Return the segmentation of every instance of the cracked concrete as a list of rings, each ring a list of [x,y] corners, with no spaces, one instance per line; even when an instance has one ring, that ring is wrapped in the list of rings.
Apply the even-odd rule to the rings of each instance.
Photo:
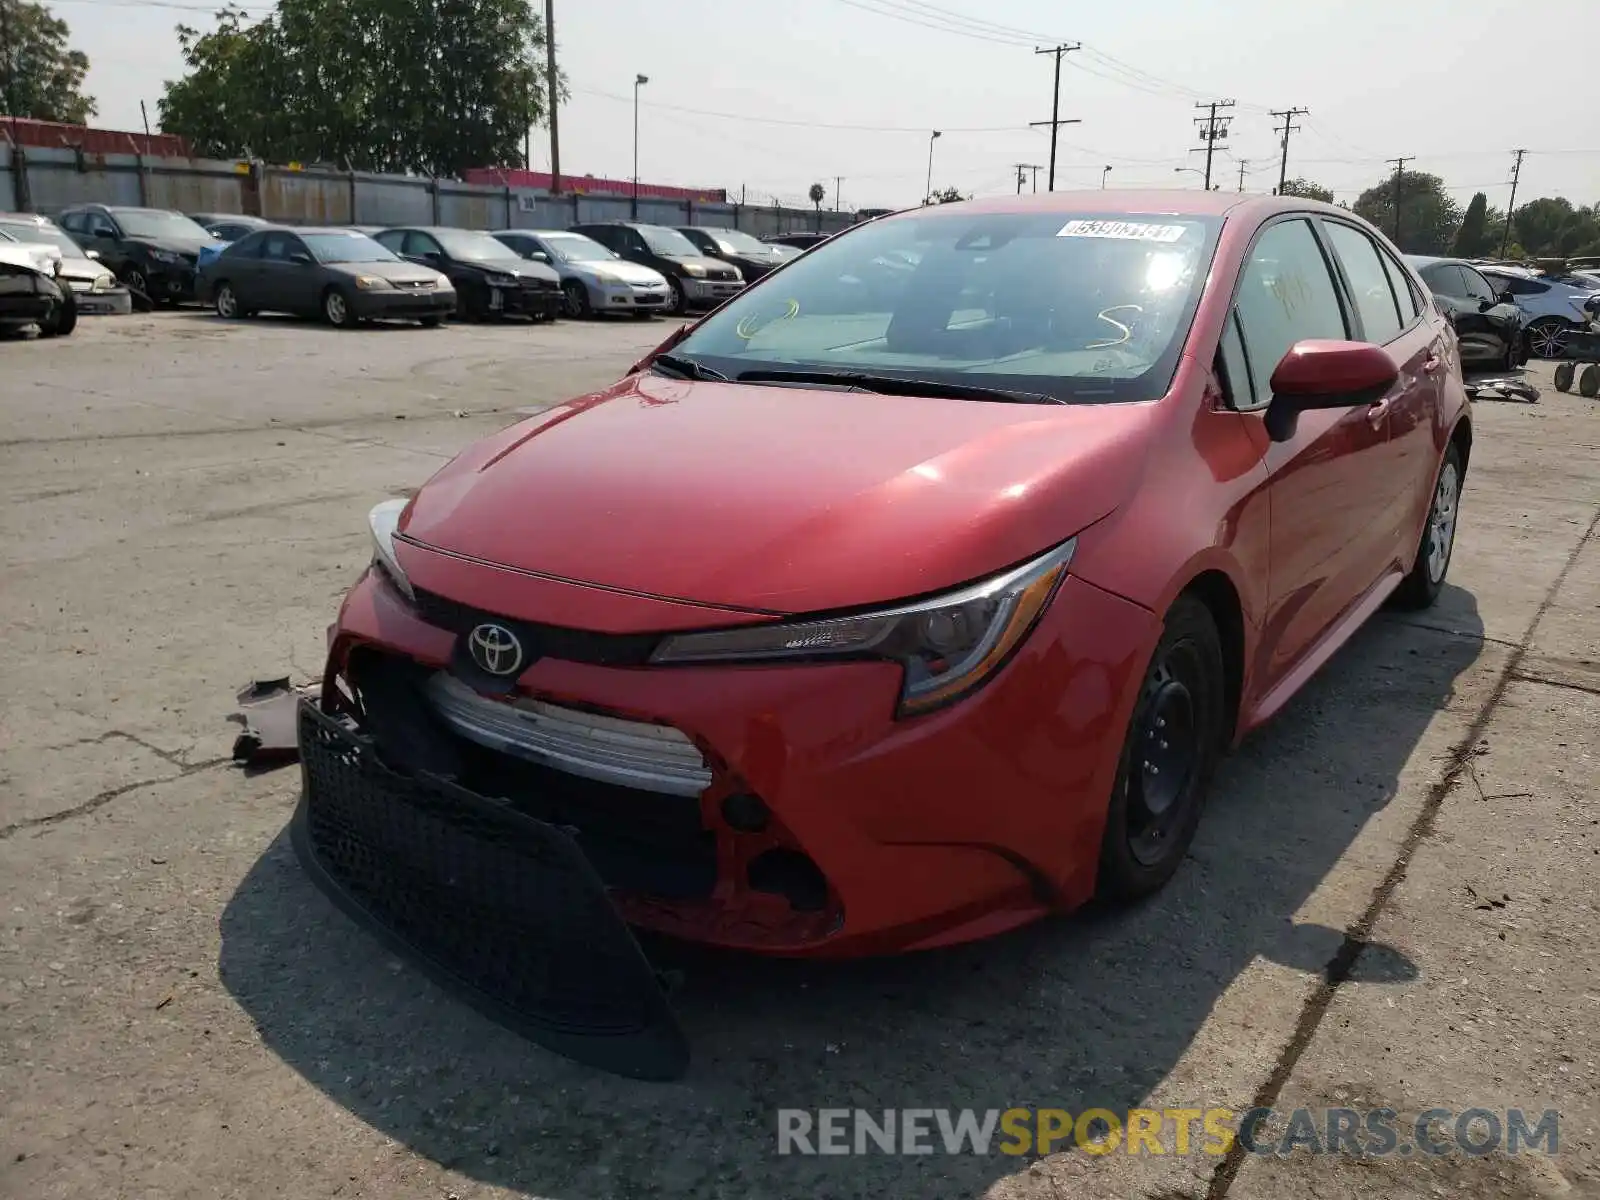
[[[1589,402],[1549,391],[1539,406],[1481,403],[1451,589],[1426,615],[1380,614],[1274,722],[1225,763],[1192,859],[1163,895],[1128,912],[1088,912],[976,947],[882,963],[823,965],[692,958],[679,1007],[697,1054],[689,1079],[663,1088],[602,1077],[539,1051],[468,1012],[351,927],[300,876],[282,834],[299,783],[294,771],[248,776],[219,762],[236,730],[223,720],[244,680],[317,671],[326,622],[364,557],[367,504],[416,485],[451,451],[530,408],[606,382],[667,331],[665,326],[474,327],[345,335],[287,322],[216,323],[184,313],[85,323],[67,342],[8,344],[0,425],[0,843],[0,1196],[339,1197],[927,1196],[1060,1197],[1588,1196],[1597,1183],[1595,873],[1600,813],[1594,813],[1600,554],[1588,532],[1600,510],[1600,415]],[[1248,1106],[1265,1097],[1287,1104],[1561,1108],[1563,1147],[1554,1158],[1367,1161],[1153,1156],[779,1158],[774,1137],[778,1107]]]

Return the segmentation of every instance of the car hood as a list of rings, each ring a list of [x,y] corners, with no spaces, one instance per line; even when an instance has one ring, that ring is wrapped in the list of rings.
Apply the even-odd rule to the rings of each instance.
[[[130,243],[140,245],[148,248],[197,257],[202,249],[208,248],[225,249],[226,243],[211,238],[157,237],[140,236],[127,239]]]
[[[539,263],[512,256],[507,258],[482,261],[460,262],[458,266],[488,274],[502,274],[509,275],[522,279],[538,279],[550,282],[558,281],[559,277],[551,268]]]
[[[1115,508],[1138,482],[1155,405],[1026,405],[677,380],[642,373],[510,428],[470,448],[423,486],[401,521],[404,536],[439,550],[521,570],[643,594],[754,611],[796,613],[873,604],[936,591],[991,574],[1074,535]]]
[[[94,279],[112,274],[109,268],[99,261],[79,256],[63,256],[61,264],[60,275],[75,279]]]
[[[592,279],[603,273],[630,284],[658,284],[666,282],[661,273],[650,267],[619,259],[615,260],[588,262],[577,262],[566,264],[575,273]]]
[[[697,265],[709,271],[714,270],[725,270],[733,265],[721,259],[705,255],[657,255],[664,261],[682,266]]]
[[[379,260],[370,262],[332,263],[324,264],[328,269],[355,277],[365,275],[379,277],[392,283],[411,282],[431,282],[440,279],[440,272],[429,268],[424,268],[408,262]]]

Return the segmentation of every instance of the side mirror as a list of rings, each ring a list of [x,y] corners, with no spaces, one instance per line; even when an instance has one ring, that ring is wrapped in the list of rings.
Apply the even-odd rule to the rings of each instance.
[[[312,265],[313,260],[310,254],[303,252],[295,252],[290,255],[290,262],[296,265],[305,266]]]
[[[1508,289],[1503,291],[1499,295],[1499,301],[1502,303],[1514,304],[1515,302],[1513,293]]]
[[[1480,299],[1479,306],[1479,312],[1486,312],[1497,305],[1498,301],[1494,299],[1490,298]]]
[[[442,261],[442,254],[438,251],[426,251],[420,256],[425,260],[430,263],[436,264]]]
[[[1398,371],[1385,349],[1369,343],[1312,339],[1296,343],[1278,364],[1269,382],[1273,397],[1266,411],[1265,427],[1272,440],[1282,442],[1294,436],[1300,411],[1343,408],[1374,404],[1383,398],[1398,382]]]
[[[547,264],[550,262],[549,255],[542,251],[538,250],[534,250],[527,255],[528,259],[531,261]]]

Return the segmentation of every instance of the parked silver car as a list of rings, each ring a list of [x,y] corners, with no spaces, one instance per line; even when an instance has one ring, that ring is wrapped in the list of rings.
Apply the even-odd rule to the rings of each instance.
[[[76,310],[79,315],[128,314],[131,310],[131,298],[126,288],[120,285],[110,270],[89,252],[84,251],[73,239],[46,217],[32,213],[0,213],[0,240],[39,247],[49,255],[55,277],[72,288],[77,302]]]
[[[663,275],[651,268],[628,261],[584,235],[565,231],[514,229],[493,232],[493,236],[522,257],[548,263],[561,277],[567,315],[578,318],[601,312],[628,312],[645,319],[657,311],[667,312],[672,302],[672,289]]]
[[[1563,358],[1567,340],[1573,332],[1591,329],[1591,315],[1585,308],[1586,302],[1600,294],[1600,290],[1557,281],[1531,272],[1499,267],[1480,267],[1480,272],[1493,286],[1509,294],[1512,302],[1525,314],[1525,335],[1528,353],[1533,357],[1556,359]]]

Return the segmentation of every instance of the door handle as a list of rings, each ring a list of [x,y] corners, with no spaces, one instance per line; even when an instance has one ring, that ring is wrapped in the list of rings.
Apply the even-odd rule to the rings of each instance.
[[[1432,374],[1437,372],[1443,365],[1443,359],[1437,354],[1432,354],[1424,361],[1422,369],[1425,373]]]
[[[1387,396],[1372,403],[1367,412],[1368,420],[1375,426],[1381,423],[1389,413],[1391,402]]]

